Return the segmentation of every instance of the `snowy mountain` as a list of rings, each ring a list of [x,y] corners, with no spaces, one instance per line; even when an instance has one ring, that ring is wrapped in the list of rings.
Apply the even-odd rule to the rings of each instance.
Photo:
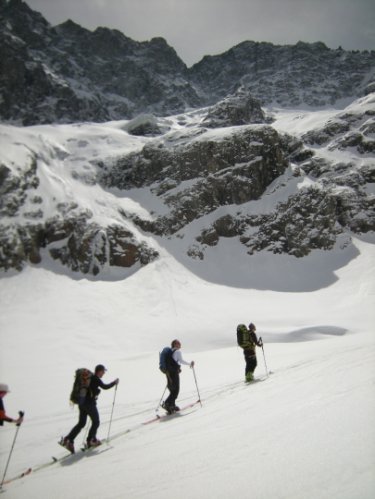
[[[323,255],[334,248],[352,248],[351,236],[370,234],[374,231],[374,129],[375,97],[373,93],[354,102],[343,110],[295,111],[272,108],[263,110],[255,100],[246,93],[239,93],[212,106],[187,113],[161,118],[150,115],[102,124],[45,125],[22,128],[6,125],[0,126],[1,162],[0,238],[1,242],[0,267],[5,270],[24,268],[28,264],[48,266],[55,261],[63,272],[71,270],[105,279],[116,274],[129,275],[160,256],[160,245],[199,275],[214,281],[220,280],[221,269],[211,265],[221,251],[228,266],[232,267],[232,254],[235,250],[237,265],[232,272],[241,274],[241,280],[248,282],[253,264],[268,254],[276,254],[307,263],[316,255]]]
[[[207,57],[189,70],[162,38],[136,43],[119,32],[100,27],[93,33],[69,21],[54,28],[20,0],[0,0],[0,115],[0,381],[10,385],[11,391],[3,401],[11,418],[21,409],[27,414],[15,440],[15,426],[6,423],[0,430],[0,469],[3,474],[13,448],[2,493],[11,499],[122,499],[226,499],[232,496],[245,499],[371,499],[375,496],[374,299],[375,218],[374,209],[375,94],[373,87],[374,53],[331,50],[320,43],[284,47],[246,42],[219,56]],[[76,424],[77,414],[68,404],[75,369],[100,364],[106,365],[105,383],[120,377],[118,391],[102,391],[98,400],[101,422],[98,437],[109,440],[95,451],[68,456],[56,442]],[[158,369],[158,351],[178,337],[186,360],[195,360],[195,373],[183,365],[179,405],[202,401],[175,417],[154,421],[165,386],[165,378]],[[257,382],[245,385],[243,352],[236,346],[236,325],[255,321],[265,349],[258,349]],[[85,429],[75,441],[77,449],[85,437]]]
[[[374,91],[375,51],[359,52],[329,49],[322,42],[311,44],[300,42],[292,46],[278,46],[268,43],[244,42],[220,55],[206,57],[189,69],[163,38],[155,38],[148,42],[136,42],[118,31],[100,27],[92,32],[69,20],[54,28],[38,13],[29,8],[22,0],[0,0],[0,114],[2,120],[15,124],[66,123],[86,121],[104,122],[109,120],[130,119],[141,113],[149,113],[165,116],[213,104],[240,89],[249,92],[264,105],[276,105],[281,107],[341,105],[344,99],[354,99]]]
[[[211,255],[230,242],[238,249],[246,268],[254,256],[271,253],[302,258],[314,251],[351,246],[351,233],[366,234],[374,230],[373,188],[374,116],[375,111],[373,85],[375,53],[330,50],[321,43],[280,47],[246,41],[221,56],[207,57],[189,70],[165,41],[159,38],[146,42],[135,42],[118,31],[102,28],[91,32],[69,21],[55,28],[20,0],[0,0],[1,65],[0,78],[1,103],[0,212],[1,269],[23,269],[27,263],[47,265],[49,260],[60,263],[58,268],[106,278],[121,269],[125,276],[158,258],[160,243],[200,275],[209,272]],[[301,133],[292,131],[298,121],[309,121]],[[210,269],[209,278],[217,281],[220,270]],[[18,125],[53,122],[50,126],[35,125],[23,128]],[[78,122],[70,125],[56,126],[60,122]],[[310,107],[326,106],[323,112]],[[97,124],[81,124],[88,120]]]

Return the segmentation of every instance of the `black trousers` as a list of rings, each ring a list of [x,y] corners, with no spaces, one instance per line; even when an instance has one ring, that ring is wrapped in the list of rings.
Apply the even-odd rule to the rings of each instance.
[[[166,400],[165,399],[165,404],[172,407],[175,405],[175,402],[179,394],[180,387],[180,383],[179,372],[167,372],[166,376],[167,378],[167,387],[170,393]]]
[[[250,351],[244,350],[244,356],[246,364],[245,369],[245,376],[249,373],[254,373],[255,370],[257,366],[257,358],[253,351]]]
[[[76,437],[85,426],[87,421],[87,417],[89,416],[91,420],[91,426],[87,438],[88,442],[96,438],[96,434],[100,423],[99,415],[95,400],[91,400],[85,402],[79,406],[79,419],[77,424],[73,428],[66,438],[73,442]]]

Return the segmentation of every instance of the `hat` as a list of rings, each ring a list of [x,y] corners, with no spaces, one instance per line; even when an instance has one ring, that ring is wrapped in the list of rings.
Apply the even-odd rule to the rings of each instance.
[[[0,384],[0,392],[6,392],[6,393],[10,392],[9,387],[7,384],[1,383]]]
[[[95,373],[99,371],[107,371],[107,370],[104,365],[100,364],[96,366],[95,369]]]
[[[250,323],[248,327],[250,330],[253,329],[255,329],[255,325],[252,323]]]

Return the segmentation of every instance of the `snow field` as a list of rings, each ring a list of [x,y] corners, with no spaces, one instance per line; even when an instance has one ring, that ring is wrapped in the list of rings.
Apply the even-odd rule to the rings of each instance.
[[[102,391],[98,402],[102,423],[97,436],[106,438],[115,392],[116,396],[111,432],[112,440],[95,451],[76,455],[7,485],[3,497],[14,499],[142,499],[226,499],[231,496],[246,499],[372,499],[375,495],[375,343],[374,338],[375,250],[373,234],[353,238],[353,243],[344,249],[339,244],[332,252],[316,251],[303,260],[263,252],[250,258],[242,247],[229,240],[222,240],[201,263],[182,256],[196,233],[190,225],[179,240],[152,240],[161,258],[132,274],[109,268],[102,280],[63,271],[43,253],[43,266],[27,266],[22,273],[6,273],[0,281],[0,381],[9,384],[12,391],[4,400],[8,415],[15,417],[18,410],[26,410],[25,423],[21,426],[8,472],[7,478],[65,455],[56,442],[77,422],[77,409],[69,409],[68,401],[75,369],[103,363],[108,367],[104,382],[120,377],[119,390]],[[132,138],[125,133],[126,122],[97,125],[52,126],[23,128],[0,126],[1,158],[15,170],[26,163],[31,151],[36,152],[42,169],[40,189],[46,217],[54,202],[78,195],[98,220],[117,220],[119,207],[147,217],[166,208],[146,189],[124,193],[101,191],[89,182],[95,159],[115,156],[141,147],[147,139]],[[174,338],[181,339],[184,358],[196,361],[196,373],[203,404],[171,418],[145,426],[141,423],[152,418],[165,386],[165,378],[158,370],[158,352]],[[234,345],[236,324],[254,322],[264,340],[267,365],[274,372],[268,379],[248,386],[243,383],[244,363],[241,350]],[[278,111],[274,127],[300,136],[336,115],[337,110],[287,112]],[[261,212],[301,185],[287,171],[280,184],[271,185],[265,197],[242,208]],[[198,399],[193,373],[184,365],[181,377],[180,406]],[[0,432],[0,470],[4,469],[15,433],[14,425],[5,425]],[[319,155],[354,157],[354,152],[332,152],[317,147]],[[266,374],[262,352],[258,349],[258,378]],[[85,436],[82,431],[75,442],[78,448]],[[367,103],[365,99],[351,106],[354,110]]]

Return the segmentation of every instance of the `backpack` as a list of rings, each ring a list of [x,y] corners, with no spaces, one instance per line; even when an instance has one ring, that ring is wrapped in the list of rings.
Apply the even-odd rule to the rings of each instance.
[[[166,347],[160,352],[159,357],[159,368],[161,372],[166,373],[168,365],[173,354],[173,351],[171,347]]]
[[[251,338],[250,333],[250,332],[247,327],[243,324],[239,324],[237,327],[237,344],[242,348],[246,348],[253,347],[254,343]]]
[[[93,373],[89,370],[85,368],[80,368],[75,371],[75,379],[73,384],[72,391],[70,397],[70,401],[74,404],[79,404],[83,402],[87,394]]]

